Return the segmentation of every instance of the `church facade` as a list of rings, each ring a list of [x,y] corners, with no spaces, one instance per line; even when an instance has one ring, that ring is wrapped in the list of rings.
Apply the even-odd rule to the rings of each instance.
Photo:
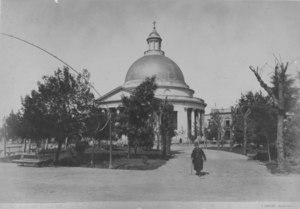
[[[193,137],[201,136],[199,135],[203,128],[204,119],[204,115],[206,104],[203,99],[193,97],[194,91],[186,84],[183,73],[176,63],[165,55],[164,51],[161,50],[162,39],[156,30],[155,24],[152,31],[149,35],[146,40],[148,44],[148,49],[144,52],[144,56],[138,59],[132,64],[127,72],[124,83],[120,86],[107,93],[98,99],[101,108],[109,108],[113,111],[121,105],[121,100],[122,96],[130,96],[130,92],[145,80],[145,78],[155,76],[158,87],[155,93],[155,97],[163,100],[165,99],[174,106],[174,123],[177,135],[173,138],[173,142],[188,142]]]

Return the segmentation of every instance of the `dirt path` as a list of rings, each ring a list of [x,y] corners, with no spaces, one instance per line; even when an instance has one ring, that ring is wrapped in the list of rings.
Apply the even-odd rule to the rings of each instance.
[[[180,153],[176,157],[170,160],[163,166],[155,170],[149,171],[116,170],[84,168],[50,167],[40,168],[22,167],[12,164],[0,163],[0,203],[47,203],[105,201],[195,201],[199,202],[232,201],[299,201],[300,183],[299,175],[295,175],[279,176],[270,174],[264,166],[255,161],[249,161],[243,156],[226,152],[209,150],[205,150],[208,160],[204,166],[204,171],[210,173],[202,178],[195,175],[191,175],[191,166],[190,155],[192,147],[182,146],[184,147],[176,146],[172,147]]]

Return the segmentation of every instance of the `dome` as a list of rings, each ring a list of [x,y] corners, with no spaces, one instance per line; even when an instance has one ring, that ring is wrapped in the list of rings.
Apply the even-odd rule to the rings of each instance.
[[[184,80],[184,77],[182,72],[176,63],[169,58],[163,55],[155,54],[149,54],[140,58],[132,64],[127,73],[125,80],[125,86],[131,86],[136,84],[137,86],[141,82],[147,77],[156,76],[156,81],[159,86],[174,86],[188,88]]]
[[[148,50],[144,52],[144,56],[135,61],[128,70],[123,87],[127,87],[129,88],[138,86],[141,82],[145,80],[146,77],[150,77],[155,76],[158,87],[177,87],[184,88],[188,89],[189,87],[185,82],[184,77],[182,72],[176,63],[169,58],[164,55],[164,51],[161,50],[161,42],[162,40],[155,27],[155,22],[153,22],[154,26],[152,31],[149,35],[147,39],[148,46]]]

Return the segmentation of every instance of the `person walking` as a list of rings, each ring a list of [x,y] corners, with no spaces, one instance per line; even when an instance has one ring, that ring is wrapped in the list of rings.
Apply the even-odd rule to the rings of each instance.
[[[199,143],[197,142],[195,142],[194,145],[195,147],[192,152],[191,156],[193,165],[194,165],[194,170],[196,171],[196,175],[201,175],[201,171],[203,168],[203,161],[206,161],[206,157],[204,151],[199,147]]]

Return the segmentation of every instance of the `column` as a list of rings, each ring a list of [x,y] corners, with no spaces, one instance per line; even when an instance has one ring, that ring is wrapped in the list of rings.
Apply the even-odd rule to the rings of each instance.
[[[199,134],[198,131],[199,133],[198,129],[199,131],[199,115],[198,117],[199,112],[198,109],[193,110],[195,111],[195,127],[194,125],[195,133],[196,138]]]
[[[195,130],[195,135],[198,136],[200,135],[200,129],[201,131],[200,126],[200,114],[199,109],[196,109],[195,112],[195,122],[196,120],[195,128],[196,132]]]
[[[195,136],[195,109],[191,109],[191,121],[192,125],[191,128],[191,132],[192,136]]]
[[[191,129],[192,125],[191,116],[191,110],[189,107],[187,110],[187,121],[188,125],[187,130],[187,135],[190,140],[191,138],[191,132],[192,134]]]
[[[200,125],[200,129],[202,132],[203,135],[204,133],[204,129],[203,131],[204,126],[203,128],[204,120],[204,111],[202,110],[200,110],[200,121],[199,119]]]

